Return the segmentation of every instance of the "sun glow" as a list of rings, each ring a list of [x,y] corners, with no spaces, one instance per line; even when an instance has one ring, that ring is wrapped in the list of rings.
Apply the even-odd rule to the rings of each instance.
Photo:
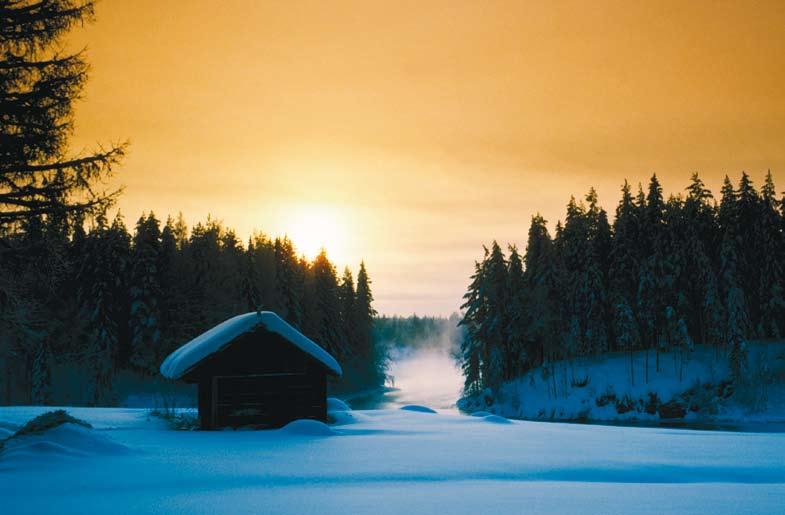
[[[348,226],[346,216],[338,209],[333,206],[325,205],[302,205],[291,209],[291,217],[286,225],[286,233],[293,243],[298,253],[311,260],[320,252],[322,248],[326,249],[331,259],[345,260],[348,241]]]

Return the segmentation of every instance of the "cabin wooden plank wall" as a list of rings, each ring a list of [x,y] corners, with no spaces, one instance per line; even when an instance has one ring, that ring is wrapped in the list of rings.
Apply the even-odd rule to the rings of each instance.
[[[213,393],[215,411],[212,415],[214,427],[230,426],[235,427],[258,423],[260,419],[266,421],[263,425],[276,427],[298,418],[324,419],[326,407],[325,394],[321,385],[325,384],[324,378],[306,374],[270,374],[251,376],[215,376]]]

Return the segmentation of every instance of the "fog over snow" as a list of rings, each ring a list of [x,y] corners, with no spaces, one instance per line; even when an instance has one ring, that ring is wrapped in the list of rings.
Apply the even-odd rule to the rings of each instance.
[[[399,390],[390,394],[398,404],[424,404],[433,408],[438,411],[448,413],[457,413],[456,402],[461,394],[463,379],[460,369],[446,347],[427,347],[409,352],[399,352],[394,354],[389,373],[394,378],[393,385]]]

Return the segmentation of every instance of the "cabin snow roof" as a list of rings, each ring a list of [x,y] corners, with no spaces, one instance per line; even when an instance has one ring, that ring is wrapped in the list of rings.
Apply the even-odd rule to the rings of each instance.
[[[253,332],[259,328],[263,328],[270,332],[277,334],[322,364],[332,373],[337,376],[342,376],[342,369],[335,359],[320,346],[308,338],[274,313],[269,311],[262,311],[239,315],[227,320],[205,332],[179,348],[169,355],[160,366],[160,371],[163,376],[172,379],[179,379],[204,359],[224,348],[241,335]]]

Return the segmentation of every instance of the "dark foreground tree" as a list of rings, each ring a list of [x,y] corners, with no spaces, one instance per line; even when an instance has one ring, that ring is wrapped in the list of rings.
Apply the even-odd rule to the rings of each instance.
[[[72,155],[67,152],[74,124],[73,109],[86,81],[88,66],[82,53],[64,53],[63,37],[73,28],[93,20],[94,6],[92,1],[56,0],[0,0],[0,320],[0,357],[5,358],[6,392],[10,392],[12,383],[34,384],[30,399],[37,402],[48,400],[52,355],[68,351],[74,337],[78,308],[75,279],[80,254],[83,250],[85,216],[102,213],[115,197],[116,191],[104,191],[103,183],[124,154],[125,145],[114,145],[81,155]],[[10,360],[21,360],[27,367],[11,368]]]
[[[87,78],[87,64],[82,53],[64,55],[60,53],[61,39],[73,26],[92,21],[95,7],[91,1],[55,0],[0,0],[0,125],[0,231],[35,215],[58,216],[64,217],[74,213],[99,210],[111,202],[117,192],[101,192],[96,187],[98,182],[105,179],[124,153],[125,145],[112,146],[87,155],[71,156],[67,154],[69,138],[73,129],[73,108]]]

